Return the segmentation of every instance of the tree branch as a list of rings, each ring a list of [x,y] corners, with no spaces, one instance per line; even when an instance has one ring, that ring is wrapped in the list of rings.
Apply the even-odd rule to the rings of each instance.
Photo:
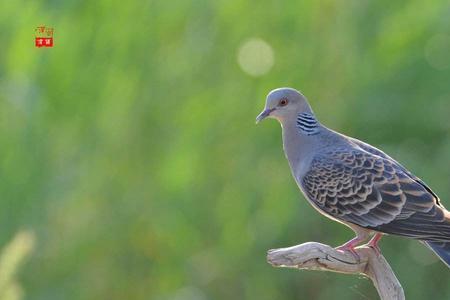
[[[381,299],[384,300],[404,300],[405,298],[402,286],[396,277],[391,268],[383,256],[371,248],[367,247],[360,247],[356,248],[359,259],[349,252],[339,251],[327,245],[314,242],[310,242],[292,247],[268,250],[267,260],[272,266],[294,268],[300,269],[329,271],[350,274],[361,274],[370,278],[375,286]]]

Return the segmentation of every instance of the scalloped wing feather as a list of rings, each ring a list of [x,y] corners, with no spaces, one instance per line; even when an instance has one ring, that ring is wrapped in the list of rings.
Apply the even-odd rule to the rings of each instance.
[[[382,232],[429,240],[450,240],[450,221],[445,215],[445,210],[440,206],[437,196],[419,179],[411,174],[403,167],[387,156],[383,157],[375,153],[354,149],[340,149],[314,157],[310,169],[302,179],[302,186],[308,198],[327,214],[337,219]]]

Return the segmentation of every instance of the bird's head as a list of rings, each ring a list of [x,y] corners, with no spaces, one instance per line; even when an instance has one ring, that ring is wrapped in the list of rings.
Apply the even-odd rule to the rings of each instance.
[[[266,118],[274,118],[283,123],[283,121],[295,116],[300,113],[306,112],[308,113],[312,113],[311,109],[305,97],[298,91],[292,88],[279,88],[270,92],[267,97],[265,107],[263,111],[257,116],[256,121],[258,123]]]

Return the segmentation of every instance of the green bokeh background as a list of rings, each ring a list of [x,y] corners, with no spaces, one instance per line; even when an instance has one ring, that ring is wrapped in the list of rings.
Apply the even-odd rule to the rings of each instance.
[[[254,119],[263,106],[266,93],[276,87],[291,86],[304,91],[322,123],[341,132],[364,140],[390,153],[430,185],[450,208],[450,5],[447,0],[377,1],[364,0],[256,1],[233,0],[151,1],[28,1],[1,1],[0,6],[0,221],[0,245],[5,246],[20,229],[31,230],[35,235],[34,250],[17,272],[24,299],[146,299],[165,300],[252,299],[378,299],[372,284],[362,277],[271,268],[265,261],[266,250],[314,240],[337,246],[353,236],[350,230],[317,214],[299,193],[281,149],[280,126],[273,120],[255,126]],[[408,299],[450,299],[450,271],[419,243],[389,236],[380,243],[382,249],[402,283]],[[237,61],[238,49],[251,38],[260,38],[273,48],[274,64],[268,73],[256,78],[244,72]],[[55,28],[55,45],[52,49],[34,47],[34,29],[41,24]]]

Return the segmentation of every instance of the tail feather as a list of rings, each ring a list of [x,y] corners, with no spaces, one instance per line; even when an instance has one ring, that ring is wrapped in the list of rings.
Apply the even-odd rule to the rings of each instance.
[[[425,241],[427,242],[423,242],[432,250],[433,250],[436,255],[450,268],[450,242],[437,242]]]

